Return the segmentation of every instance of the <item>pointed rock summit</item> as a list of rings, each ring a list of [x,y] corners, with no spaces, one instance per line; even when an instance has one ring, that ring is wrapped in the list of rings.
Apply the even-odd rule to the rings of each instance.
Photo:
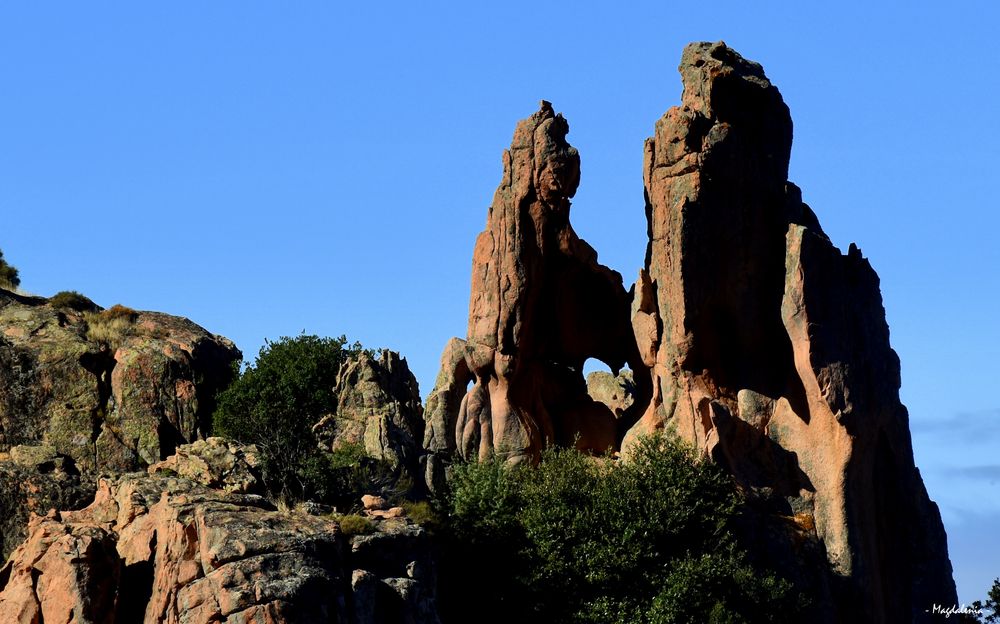
[[[646,141],[643,173],[649,238],[644,266],[631,293],[625,293],[619,274],[597,263],[595,251],[575,235],[569,222],[570,201],[579,181],[579,154],[565,140],[569,125],[547,104],[517,127],[511,148],[504,152],[504,175],[475,248],[467,339],[453,339],[445,349],[440,376],[426,408],[427,478],[433,488],[452,457],[534,459],[546,444],[573,444],[590,451],[621,450],[625,458],[637,437],[662,429],[685,439],[734,475],[755,502],[750,530],[758,539],[760,556],[818,596],[818,621],[847,622],[929,621],[932,604],[955,605],[956,596],[943,525],[914,464],[906,410],[899,400],[900,363],[890,344],[878,277],[856,246],[843,255],[829,240],[787,174],[793,131],[789,110],[759,64],[747,60],[722,43],[691,43],[683,52],[680,70],[684,87],[681,105],[670,109],[655,125],[654,136]],[[634,377],[632,404],[619,415],[589,397],[581,368],[593,356],[616,372],[626,364]]]
[[[454,339],[446,348],[437,385],[428,400],[425,445],[431,453],[428,468],[432,483],[441,476],[441,459],[454,454],[464,458],[485,458],[494,454],[514,460],[536,459],[544,446],[557,443],[597,452],[617,447],[623,430],[609,408],[588,396],[582,366],[589,357],[598,358],[616,370],[625,365],[641,366],[629,318],[630,300],[619,274],[598,263],[596,251],[576,235],[569,221],[571,201],[580,180],[580,154],[565,140],[570,126],[563,117],[554,113],[550,103],[542,100],[539,111],[517,124],[511,147],[503,153],[503,175],[491,205],[485,230],[478,236],[473,257],[472,284],[467,339]]]

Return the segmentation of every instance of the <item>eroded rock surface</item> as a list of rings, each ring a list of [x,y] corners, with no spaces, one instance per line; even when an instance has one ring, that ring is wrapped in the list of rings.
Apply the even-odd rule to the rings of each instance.
[[[376,521],[374,533],[346,538],[333,518],[277,510],[262,497],[214,490],[185,478],[166,476],[129,475],[115,480],[102,480],[95,502],[78,512],[54,512],[31,519],[28,539],[16,549],[0,573],[0,612],[17,624],[132,622],[159,623],[204,622],[296,624],[314,623],[371,624],[437,624],[433,563],[427,533],[402,518]]]
[[[503,176],[489,211],[486,228],[478,237],[474,253],[467,339],[450,341],[442,358],[442,370],[428,402],[426,446],[431,453],[428,463],[429,481],[436,482],[449,453],[466,458],[485,458],[495,454],[513,461],[534,460],[546,444],[559,443],[597,452],[616,447],[623,428],[605,405],[590,398],[581,370],[586,359],[596,357],[614,370],[641,363],[633,338],[629,314],[630,301],[619,274],[598,263],[596,251],[575,234],[569,220],[570,202],[580,180],[579,153],[567,143],[568,123],[543,100],[539,111],[517,125],[511,147],[503,153]]]
[[[334,388],[337,403],[336,412],[323,418],[314,427],[314,431],[324,447],[334,451],[347,444],[361,445],[368,456],[388,463],[391,467],[404,471],[415,481],[421,481],[419,461],[424,430],[423,410],[420,400],[418,385],[404,358],[395,352],[383,350],[376,359],[364,351],[343,365]]]
[[[843,256],[821,230],[816,217],[787,178],[793,128],[787,107],[758,64],[745,60],[722,43],[687,46],[680,65],[684,88],[681,105],[671,109],[656,123],[655,134],[646,142],[644,176],[650,237],[646,265],[635,290],[634,327],[659,327],[659,331],[636,331],[640,351],[647,357],[654,394],[645,414],[628,438],[658,428],[672,429],[733,472],[741,483],[767,493],[780,512],[803,520],[821,541],[834,574],[832,620],[880,622],[926,619],[931,603],[955,604],[955,592],[939,511],[928,498],[914,464],[906,411],[899,401],[900,362],[891,348],[877,275],[855,246]]]
[[[136,312],[122,308],[103,311],[83,311],[54,307],[43,298],[25,297],[0,289],[0,453],[14,446],[44,444],[73,461],[81,472],[121,472],[143,468],[172,454],[176,446],[207,435],[216,391],[229,382],[233,373],[232,365],[241,355],[230,340],[211,334],[187,319],[154,312]]]

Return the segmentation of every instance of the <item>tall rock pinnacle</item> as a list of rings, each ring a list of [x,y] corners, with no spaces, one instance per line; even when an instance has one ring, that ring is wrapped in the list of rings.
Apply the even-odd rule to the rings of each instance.
[[[786,181],[793,128],[787,107],[760,67],[722,44],[696,43],[685,48],[680,67],[684,88],[681,106],[672,108],[656,123],[654,136],[646,142],[644,175],[650,242],[637,290],[636,323],[660,328],[637,336],[642,353],[656,354],[649,371],[654,395],[640,422],[627,436],[626,447],[637,434],[659,428],[672,429],[731,471],[743,485],[765,493],[775,511],[814,528],[834,574],[830,584],[836,621],[922,621],[933,603],[955,604],[955,591],[939,512],[928,497],[914,464],[906,408],[899,402],[900,365],[890,343],[877,275],[855,246],[843,256],[826,237],[797,187]]]
[[[543,446],[555,443],[600,452],[617,447],[623,430],[605,405],[589,398],[582,372],[584,362],[592,356],[614,368],[641,366],[629,320],[629,298],[619,274],[597,263],[597,252],[575,234],[569,222],[570,202],[580,180],[579,153],[565,141],[569,124],[543,100],[539,111],[517,125],[511,147],[503,153],[503,175],[490,208],[485,230],[479,236],[475,245],[467,339],[450,342],[443,357],[441,374],[427,405],[426,447],[431,451],[432,472],[438,455],[454,453],[466,458],[483,458],[496,454],[513,460],[536,459]],[[474,379],[474,384],[466,395],[466,386]]]
[[[625,460],[638,437],[661,429],[683,438],[734,475],[752,502],[749,531],[757,540],[757,555],[809,590],[817,601],[817,622],[929,621],[933,605],[955,605],[956,595],[940,513],[927,494],[914,463],[906,410],[899,400],[900,363],[891,346],[876,273],[855,245],[841,255],[787,176],[793,129],[788,108],[761,68],[721,43],[693,43],[684,50],[680,67],[684,89],[681,104],[662,116],[645,146],[644,179],[649,240],[644,265],[629,297],[618,274],[596,263],[596,252],[574,234],[567,217],[579,179],[579,155],[565,140],[568,124],[547,105],[517,126],[512,147],[504,153],[504,175],[475,248],[467,340],[453,339],[446,347],[438,380],[425,410],[428,481],[439,483],[450,457],[483,458],[495,453],[515,461],[534,458],[545,444],[577,444],[585,450],[620,449]],[[617,417],[587,395],[581,372],[586,357],[632,369],[637,390],[630,407]]]

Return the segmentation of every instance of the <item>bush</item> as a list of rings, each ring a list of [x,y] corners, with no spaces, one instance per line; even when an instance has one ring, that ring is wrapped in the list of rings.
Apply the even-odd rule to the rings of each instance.
[[[275,342],[267,342],[254,361],[219,398],[213,421],[215,432],[242,442],[256,444],[261,452],[263,479],[272,494],[289,501],[312,499],[325,502],[333,500],[364,462],[355,448],[340,454],[323,453],[311,429],[322,416],[336,411],[334,385],[341,364],[362,350],[358,343],[348,346],[345,338],[323,338],[313,335],[302,335],[294,338],[284,337]]]
[[[373,532],[375,528],[372,522],[366,517],[356,514],[349,514],[338,517],[337,520],[343,534],[349,536],[367,534]]]
[[[6,261],[3,257],[3,252],[0,250],[0,287],[13,290],[20,286],[19,272],[16,268],[6,262]]]
[[[459,465],[454,470],[444,507],[447,512],[441,587],[444,615],[457,623],[471,606],[464,601],[472,599],[481,604],[476,613],[489,613],[488,621],[656,624],[671,622],[753,622],[796,621],[802,604],[789,583],[751,567],[732,530],[741,502],[734,483],[714,464],[697,461],[689,450],[677,442],[659,437],[644,441],[628,463],[586,457],[573,450],[547,451],[537,469],[524,466],[507,467],[498,461]]]
[[[407,518],[413,522],[424,527],[433,529],[438,527],[440,522],[438,516],[428,501],[403,501],[402,507]]]
[[[87,297],[76,291],[62,291],[57,293],[48,299],[49,305],[56,308],[68,308],[80,312],[95,312],[99,310],[99,306]]]
[[[87,324],[87,337],[91,340],[106,344],[113,350],[117,348],[125,337],[131,335],[136,331],[135,322],[138,316],[138,312],[131,308],[116,303],[110,308],[97,312],[84,312],[84,319]]]

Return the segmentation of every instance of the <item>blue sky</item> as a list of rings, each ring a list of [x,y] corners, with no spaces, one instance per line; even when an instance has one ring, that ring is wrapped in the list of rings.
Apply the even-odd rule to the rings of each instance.
[[[712,2],[606,4],[518,2],[467,7],[430,2],[365,6],[314,2],[274,3],[221,1],[206,3],[7,3],[0,8],[0,112],[3,148],[0,152],[0,250],[21,269],[24,289],[40,294],[75,288],[105,306],[117,303],[180,314],[233,339],[252,358],[265,339],[301,332],[340,335],[403,352],[427,394],[446,339],[465,332],[472,247],[501,172],[500,157],[516,123],[548,98],[571,122],[570,140],[582,154],[582,182],[573,207],[574,228],[630,283],[642,262],[645,240],[641,176],[642,143],[660,114],[679,101],[678,59],[687,41],[721,39],[761,64],[782,92],[796,122],[790,174],[838,247],[857,242],[879,272],[894,345],[903,362],[903,397],[911,412],[915,454],[931,496],[941,504],[962,600],[978,599],[1000,570],[1000,400],[998,386],[1000,288],[996,173],[1000,164],[1000,42],[996,30],[1000,13],[993,2],[916,3],[900,8],[849,4]]]

